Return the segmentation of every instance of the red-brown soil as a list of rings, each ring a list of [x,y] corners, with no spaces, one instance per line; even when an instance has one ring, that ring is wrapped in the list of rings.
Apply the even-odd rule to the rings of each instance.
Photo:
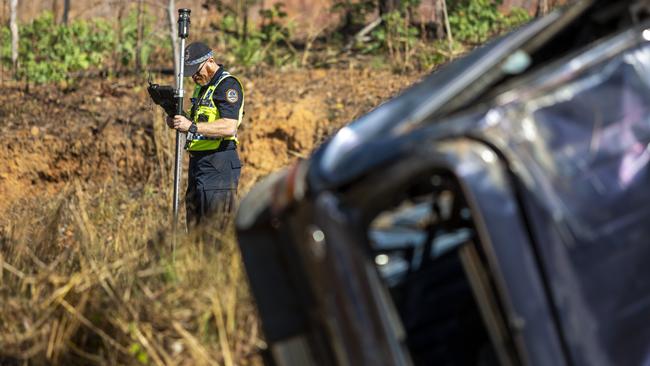
[[[15,204],[33,204],[51,197],[72,181],[104,185],[120,180],[138,186],[158,174],[172,183],[170,169],[172,159],[174,133],[164,126],[162,114],[149,100],[144,80],[133,78],[109,78],[78,81],[77,85],[38,86],[6,83],[0,90],[0,129],[4,141],[0,146],[0,213]],[[246,94],[246,114],[240,130],[240,149],[244,166],[240,191],[245,192],[260,178],[300,157],[306,157],[320,143],[343,125],[371,109],[417,80],[420,75],[397,75],[385,70],[349,68],[281,71],[242,76]]]

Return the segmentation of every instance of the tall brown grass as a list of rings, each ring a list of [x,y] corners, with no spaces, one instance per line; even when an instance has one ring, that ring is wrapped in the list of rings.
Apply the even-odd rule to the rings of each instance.
[[[153,133],[158,169],[143,183],[133,187],[118,178],[105,182],[71,182],[54,200],[25,200],[3,216],[0,231],[0,364],[59,365],[106,365],[129,364],[174,365],[247,365],[260,363],[256,351],[264,345],[258,330],[258,320],[249,294],[232,228],[226,233],[214,232],[209,228],[197,235],[180,235],[174,252],[170,227],[172,136],[156,121]],[[154,120],[163,118],[156,110]]]

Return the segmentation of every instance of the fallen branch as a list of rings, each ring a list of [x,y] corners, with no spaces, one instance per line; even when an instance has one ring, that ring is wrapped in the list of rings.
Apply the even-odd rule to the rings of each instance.
[[[190,350],[196,358],[202,360],[202,364],[207,365],[213,365],[218,364],[217,362],[212,360],[207,352],[197,339],[193,336],[186,330],[183,327],[179,322],[175,321],[172,324],[173,328],[185,339]]]
[[[101,338],[117,350],[121,352],[126,355],[130,355],[127,349],[106,333],[102,330],[94,325],[93,323],[80,313],[69,303],[63,299],[57,299],[57,302],[67,311],[77,319],[81,323],[91,330]]]
[[[378,17],[358,32],[348,43],[344,48],[345,52],[349,51],[354,45],[355,43],[363,40],[365,36],[381,24],[383,20],[381,17]]]

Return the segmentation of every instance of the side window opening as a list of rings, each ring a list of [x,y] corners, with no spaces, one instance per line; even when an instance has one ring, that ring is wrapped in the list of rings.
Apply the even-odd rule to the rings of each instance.
[[[397,309],[405,329],[408,349],[415,365],[484,366],[511,364],[514,360],[495,291],[479,247],[470,209],[455,178],[450,173],[436,172],[417,180],[404,190],[397,202],[382,210],[371,220],[367,234],[376,267]]]

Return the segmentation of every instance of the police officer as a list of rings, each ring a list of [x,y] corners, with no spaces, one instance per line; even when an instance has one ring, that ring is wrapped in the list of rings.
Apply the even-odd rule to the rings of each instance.
[[[191,100],[192,105],[187,118],[179,115],[167,119],[168,126],[181,132],[188,132],[188,140],[186,147],[190,156],[188,174],[188,185],[186,195],[187,224],[190,229],[200,224],[215,225],[219,228],[223,228],[235,207],[236,193],[240,175],[241,165],[237,150],[237,129],[242,120],[244,104],[243,88],[239,80],[225,70],[222,65],[216,63],[211,49],[203,43],[196,42],[186,46],[184,58],[185,75],[190,75],[196,84]]]

